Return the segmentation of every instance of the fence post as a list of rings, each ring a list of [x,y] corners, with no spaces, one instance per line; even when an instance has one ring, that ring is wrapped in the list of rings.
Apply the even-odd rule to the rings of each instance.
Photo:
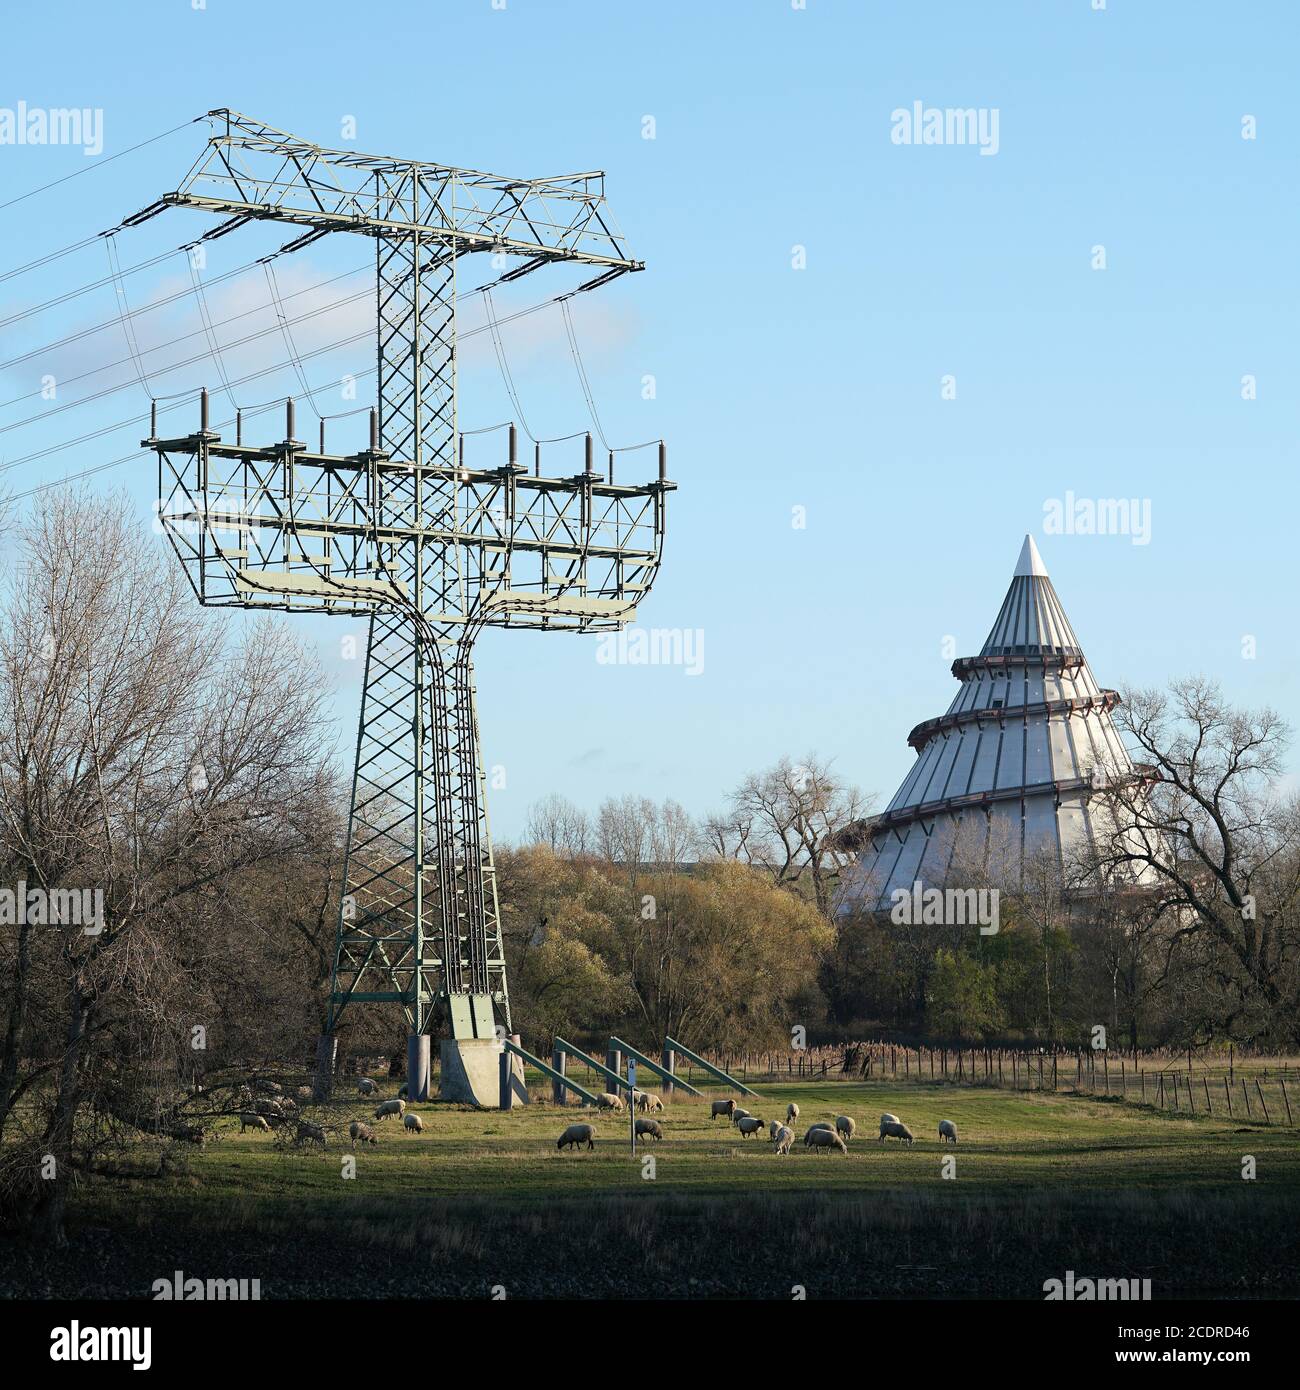
[[[1288,1126],[1293,1124],[1291,1109],[1285,1083],[1285,1076],[1279,1076],[1279,1082],[1286,1109]]]
[[[1244,1077],[1241,1080],[1241,1086],[1246,1108],[1248,1118],[1253,1118],[1250,1105],[1249,1096]]]
[[[1108,1098],[1110,1094],[1109,1087],[1108,1060],[1108,1053],[1103,1051],[1103,1066],[1105,1093]]]
[[[1229,1080],[1226,1076],[1224,1082],[1226,1102],[1228,1107],[1229,1115],[1233,1115],[1232,1098]]]
[[[1256,1077],[1255,1084],[1258,1097],[1265,1115],[1266,1123],[1271,1125],[1271,1120],[1264,1095],[1258,1077]]]
[[[1207,1114],[1213,1114],[1208,1081],[1208,1077],[1203,1077],[1203,1081],[1206,1103]]]

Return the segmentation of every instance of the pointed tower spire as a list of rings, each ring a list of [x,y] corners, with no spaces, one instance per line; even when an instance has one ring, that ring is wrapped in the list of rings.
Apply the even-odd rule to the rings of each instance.
[[[1047,570],[1031,534],[1026,534],[1017,565],[1014,572],[1015,576],[1040,576],[1044,578],[1048,577]]]
[[[942,887],[949,876],[987,875],[1004,884],[1021,880],[1027,858],[1050,846],[1062,868],[1100,832],[1100,810],[1089,807],[1095,769],[1126,776],[1132,765],[1110,715],[1120,696],[1096,683],[1032,536],[1027,535],[999,614],[979,655],[955,660],[951,672],[962,683],[946,714],[919,723],[908,736],[918,758],[885,811],[860,825],[858,863],[844,875],[835,911],[840,915],[888,909],[897,889],[911,894],[914,883]]]

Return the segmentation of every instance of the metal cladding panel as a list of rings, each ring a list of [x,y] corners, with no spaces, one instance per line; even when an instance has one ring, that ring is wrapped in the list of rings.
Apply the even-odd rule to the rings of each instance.
[[[916,878],[922,857],[926,849],[928,840],[922,823],[918,821],[910,825],[908,836],[893,867],[890,882],[883,891],[885,898],[895,887],[910,887]]]
[[[1001,790],[1025,786],[1024,765],[1024,755],[1025,733],[1023,723],[1008,723],[1002,732],[997,773],[997,787]]]
[[[1078,765],[1071,741],[1071,733],[1077,729],[1081,731],[1083,721],[1079,719],[1053,719],[1049,726],[1052,771],[1051,775],[1059,781],[1085,775],[1085,771]]]
[[[1049,749],[1049,724],[1041,719],[1028,722],[1026,735],[1025,784],[1034,785],[1053,780],[1052,758]]]
[[[853,869],[845,873],[836,912],[885,907],[895,889],[909,890],[916,877],[940,887],[950,860],[1005,865],[1014,876],[1023,874],[1026,848],[1048,842],[1067,865],[1098,831],[1087,791],[1064,785],[1089,777],[1095,765],[1125,771],[1132,766],[1096,681],[1034,544],[1027,536],[1016,571],[980,657],[963,663],[962,681],[945,715],[949,722],[926,732],[916,761],[888,806],[888,814],[905,819],[873,834]],[[987,717],[997,707],[1004,728]],[[974,803],[948,799],[987,798]]]
[[[993,789],[996,772],[1000,733],[996,726],[984,725],[973,731],[978,744],[969,790],[973,792],[985,792]],[[971,738],[972,732],[968,731],[966,736]]]
[[[933,782],[933,794],[938,797],[946,797],[953,794],[949,784],[952,770],[957,751],[962,741],[959,735],[952,734],[934,741],[941,745],[938,764]]]

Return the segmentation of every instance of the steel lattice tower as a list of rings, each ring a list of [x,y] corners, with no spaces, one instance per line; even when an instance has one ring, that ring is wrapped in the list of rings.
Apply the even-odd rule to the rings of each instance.
[[[345,877],[320,1075],[329,1073],[338,1016],[352,1002],[397,1002],[410,1026],[410,1095],[427,1093],[429,1036],[441,1004],[452,1039],[443,1049],[443,1091],[476,1100],[496,1084],[497,1016],[509,1031],[509,1005],[475,706],[472,650],[484,626],[610,630],[627,623],[654,580],[662,552],[667,482],[661,445],[658,480],[636,486],[594,472],[589,435],[582,473],[547,479],[519,465],[513,425],[508,457],[493,468],[467,468],[460,454],[456,412],[456,261],[471,252],[521,257],[504,281],[559,260],[595,267],[582,291],[643,265],[627,256],[609,213],[599,172],[530,181],[322,148],[225,109],[209,145],[178,188],[128,221],[128,226],[173,206],[225,215],[209,238],[262,218],[307,228],[283,249],[296,250],[333,231],[372,236],[376,246],[377,396],[369,450],[351,456],[313,452],[294,438],[293,402],[288,402],[285,440],[262,446],[224,443],[209,427],[206,392],[197,434],[144,441],[159,453],[160,518],[202,603],[369,616],[368,648],[352,790]]]

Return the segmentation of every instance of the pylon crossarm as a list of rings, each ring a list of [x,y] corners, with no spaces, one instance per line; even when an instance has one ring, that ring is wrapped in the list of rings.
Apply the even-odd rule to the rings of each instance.
[[[514,462],[496,469],[415,466],[372,450],[349,456],[309,450],[290,438],[268,446],[229,444],[207,428],[205,405],[201,428],[191,436],[141,441],[159,454],[159,520],[201,601],[211,606],[241,606],[353,616],[388,609],[417,611],[428,624],[472,622],[485,626],[611,630],[630,622],[656,579],[662,556],[666,495],[675,486],[665,479],[637,485],[609,483],[590,473],[564,477],[521,476]],[[416,608],[410,580],[416,550],[431,545],[453,547],[462,554],[460,595],[469,608]],[[392,478],[407,484],[414,474],[445,490],[451,501],[434,515],[380,504]],[[288,403],[286,427],[291,435],[293,407]]]
[[[538,178],[510,178],[430,163],[372,156],[321,147],[230,110],[208,113],[220,123],[207,147],[176,190],[162,195],[160,203],[220,214],[237,220],[268,219],[302,225],[319,232],[340,231],[379,237],[429,236],[459,252],[484,251],[522,256],[538,265],[562,260],[623,271],[640,271],[644,264],[629,257],[604,196],[604,174],[596,172]]]

